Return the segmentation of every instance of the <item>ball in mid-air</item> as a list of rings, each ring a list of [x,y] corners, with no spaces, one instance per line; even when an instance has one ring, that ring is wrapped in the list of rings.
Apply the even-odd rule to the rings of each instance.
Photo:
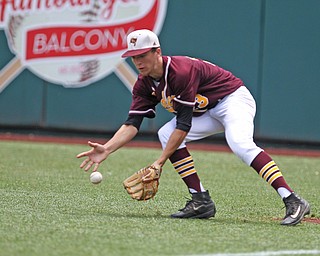
[[[101,182],[103,177],[101,173],[97,171],[93,172],[92,172],[90,176],[90,181],[94,184],[99,184]]]

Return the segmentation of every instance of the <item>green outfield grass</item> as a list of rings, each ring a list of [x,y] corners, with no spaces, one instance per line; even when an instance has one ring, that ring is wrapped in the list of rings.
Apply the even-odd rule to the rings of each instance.
[[[210,192],[217,206],[217,216],[209,220],[186,220],[172,219],[167,216],[184,206],[188,193],[186,187],[169,163],[166,163],[160,182],[159,192],[153,201],[141,202],[132,200],[122,187],[122,181],[138,169],[153,162],[161,151],[153,149],[124,148],[115,153],[101,165],[100,171],[104,176],[103,182],[97,186],[89,183],[89,174],[79,168],[80,160],[75,158],[76,154],[87,149],[87,145],[70,145],[38,143],[0,142],[0,194],[1,198],[0,255],[4,256],[21,255],[39,256],[56,255],[142,255],[210,255],[230,253],[243,253],[269,251],[281,251],[320,250],[320,225],[306,222],[294,227],[285,227],[278,224],[284,214],[283,203],[274,190],[251,169],[230,153],[192,151],[198,173],[204,185]],[[320,218],[320,159],[282,156],[273,156],[290,186],[299,194],[309,201],[312,206],[312,217]]]

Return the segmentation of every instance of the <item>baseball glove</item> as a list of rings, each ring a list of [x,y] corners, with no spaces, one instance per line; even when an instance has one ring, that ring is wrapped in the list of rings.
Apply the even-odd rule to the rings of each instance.
[[[148,200],[154,197],[156,194],[158,190],[159,183],[159,179],[162,171],[161,167],[158,168],[152,165],[143,168],[129,177],[125,180],[123,182],[124,187],[128,193],[132,198],[140,201],[141,200]]]

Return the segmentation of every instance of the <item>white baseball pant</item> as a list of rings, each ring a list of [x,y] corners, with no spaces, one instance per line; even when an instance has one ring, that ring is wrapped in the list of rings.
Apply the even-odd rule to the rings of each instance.
[[[228,144],[232,151],[243,161],[249,166],[257,155],[263,150],[256,145],[253,140],[254,126],[254,118],[256,111],[256,106],[255,101],[248,89],[244,85],[231,94],[223,98],[214,108],[209,110],[199,117],[192,117],[192,126],[183,143],[177,148],[179,149],[185,147],[187,142],[198,140],[219,133],[225,132],[225,137]],[[171,134],[176,127],[176,116],[171,121],[167,122],[164,126],[159,129],[158,136],[163,148],[165,148]]]

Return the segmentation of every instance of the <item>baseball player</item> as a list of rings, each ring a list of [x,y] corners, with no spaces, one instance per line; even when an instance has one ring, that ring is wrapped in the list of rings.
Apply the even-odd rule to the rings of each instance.
[[[136,68],[140,73],[133,89],[132,102],[127,119],[124,123],[109,141],[103,145],[98,143],[88,142],[91,150],[80,153],[77,157],[87,157],[80,166],[87,171],[93,166],[93,171],[97,170],[101,162],[114,152],[133,139],[138,132],[144,117],[154,118],[156,114],[155,107],[159,102],[167,110],[174,114],[173,118],[157,131],[162,147],[162,153],[154,162],[152,166],[160,168],[169,160],[188,188],[192,198],[188,200],[184,208],[170,216],[174,218],[209,218],[215,216],[216,210],[215,204],[199,179],[193,160],[186,146],[188,142],[201,139],[224,131],[227,143],[233,152],[245,163],[250,166],[267,182],[275,189],[284,202],[286,209],[285,218],[281,221],[281,225],[295,225],[301,222],[304,216],[310,213],[310,207],[308,202],[294,193],[285,180],[278,166],[266,152],[255,144],[253,140],[254,122],[256,107],[255,101],[241,79],[237,78],[230,72],[212,63],[200,59],[183,56],[163,56],[157,35],[151,31],[143,29],[134,31],[128,35],[127,40],[128,49],[121,57],[131,57]]]

